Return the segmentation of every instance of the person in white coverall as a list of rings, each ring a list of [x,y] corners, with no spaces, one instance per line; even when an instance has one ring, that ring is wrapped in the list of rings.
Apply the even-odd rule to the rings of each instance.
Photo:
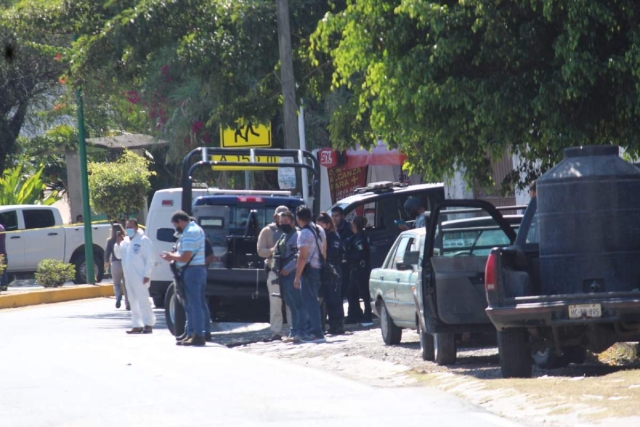
[[[152,253],[153,246],[151,241],[138,227],[137,220],[131,219],[126,224],[126,237],[120,238],[114,247],[114,251],[121,260],[126,282],[132,317],[132,329],[126,332],[130,334],[147,334],[151,333],[156,320],[151,305],[149,291],[151,271],[153,267]]]

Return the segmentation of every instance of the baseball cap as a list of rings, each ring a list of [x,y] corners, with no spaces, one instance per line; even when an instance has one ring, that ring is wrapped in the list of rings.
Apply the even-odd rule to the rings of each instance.
[[[290,209],[286,206],[282,205],[277,207],[274,214],[277,215],[281,214],[282,213],[290,211],[288,210]]]

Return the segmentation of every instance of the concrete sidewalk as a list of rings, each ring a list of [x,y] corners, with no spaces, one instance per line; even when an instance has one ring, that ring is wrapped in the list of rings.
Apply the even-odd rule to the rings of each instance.
[[[84,285],[66,284],[58,288],[47,288],[31,283],[22,283],[26,281],[19,281],[16,286],[9,286],[8,290],[0,293],[0,309],[13,308],[43,304],[113,296],[114,292],[112,282],[104,282],[94,285]]]

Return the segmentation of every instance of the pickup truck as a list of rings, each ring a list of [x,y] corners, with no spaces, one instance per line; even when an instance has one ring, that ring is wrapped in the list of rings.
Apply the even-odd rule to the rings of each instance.
[[[514,244],[492,250],[487,260],[485,272],[485,290],[488,302],[486,313],[497,329],[501,371],[504,377],[531,377],[533,362],[545,369],[559,368],[572,363],[584,363],[587,349],[598,354],[616,342],[640,340],[640,266],[637,261],[640,254],[640,206],[635,195],[640,190],[640,171],[618,157],[618,147],[610,146],[565,148],[565,159],[537,180],[538,194],[531,201],[525,213]]]
[[[74,282],[78,284],[87,282],[84,243],[84,225],[63,225],[62,217],[58,209],[51,206],[29,205],[9,205],[0,207],[0,223],[5,228],[6,238],[7,262],[9,274],[29,274],[35,272],[39,262],[44,259],[54,259],[75,265],[76,271]],[[101,281],[104,275],[104,249],[106,241],[110,234],[110,224],[101,224],[92,226],[95,271],[97,279]]]

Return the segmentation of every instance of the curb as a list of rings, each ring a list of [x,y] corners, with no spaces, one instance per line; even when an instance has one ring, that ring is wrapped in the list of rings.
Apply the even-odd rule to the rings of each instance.
[[[34,305],[63,302],[86,299],[113,296],[114,292],[112,284],[67,288],[61,288],[37,290],[21,293],[5,295],[0,295],[0,309],[24,307]]]

